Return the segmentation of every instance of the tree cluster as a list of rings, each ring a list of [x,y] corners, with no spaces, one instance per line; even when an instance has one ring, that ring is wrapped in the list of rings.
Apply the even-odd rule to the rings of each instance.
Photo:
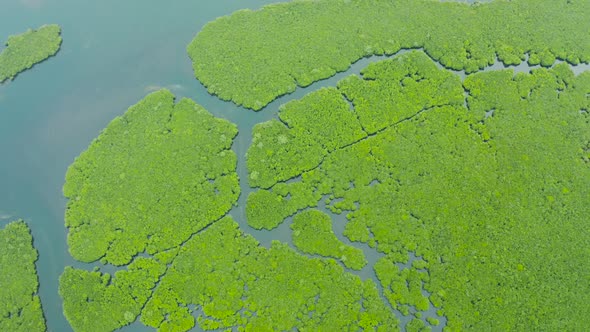
[[[337,238],[332,229],[332,222],[329,215],[318,210],[307,210],[296,215],[293,219],[293,224],[291,225],[292,233],[293,245],[303,252],[309,254],[317,254],[326,257],[331,257],[341,261],[347,267],[356,270],[361,269],[368,263],[361,249],[344,244]]]
[[[364,57],[375,55],[391,55],[402,49],[422,48],[429,56],[447,68],[472,73],[491,65],[498,59],[507,65],[518,64],[527,60],[531,65],[538,64],[549,66],[559,59],[575,64],[590,62],[590,43],[585,42],[584,37],[590,28],[590,1],[558,1],[546,0],[494,1],[470,5],[456,2],[434,2],[430,0],[398,0],[394,1],[372,0],[325,0],[321,1],[298,1],[269,5],[260,10],[242,10],[209,23],[200,31],[186,49],[192,60],[195,75],[208,89],[211,94],[258,111],[279,96],[293,92],[297,86],[305,86],[345,70],[354,62]]]
[[[438,308],[438,313],[448,318],[447,327],[452,330],[489,328],[508,329],[552,328],[581,329],[587,320],[579,309],[588,307],[590,290],[587,283],[580,282],[587,271],[590,252],[582,250],[589,235],[585,226],[590,207],[587,203],[590,192],[590,169],[588,162],[590,135],[589,105],[590,75],[587,71],[575,77],[566,64],[515,75],[511,69],[470,74],[463,82],[424,62],[425,55],[407,53],[395,59],[372,64],[363,72],[367,76],[346,78],[337,85],[342,93],[353,98],[353,111],[370,134],[354,142],[324,153],[321,162],[311,170],[294,174],[285,186],[305,188],[319,199],[328,194],[327,206],[333,211],[345,213],[348,220],[344,233],[351,241],[364,242],[387,255],[374,267],[391,305],[409,314],[408,308],[414,308],[421,323],[413,322],[411,326],[432,325],[421,314],[430,304]],[[256,197],[278,197],[273,188],[284,185],[270,181],[252,194],[252,202],[260,203]],[[403,270],[396,266],[404,261],[410,251],[424,258],[419,267]],[[296,213],[289,209],[289,196],[275,201],[272,209],[289,212],[274,217],[273,225],[284,215]],[[379,97],[389,100],[387,114],[377,113]],[[254,134],[273,142],[263,123]],[[412,76],[412,67],[429,72]],[[465,104],[458,98],[463,88],[467,96]],[[258,171],[257,163],[250,162],[250,173]],[[266,145],[269,155],[276,150]],[[293,215],[295,220],[308,211]],[[323,128],[331,128],[328,120]],[[422,288],[431,295],[425,297]]]
[[[7,331],[21,332],[30,331],[41,332],[46,330],[45,320],[37,292],[39,284],[35,264],[38,257],[37,251],[33,246],[33,240],[28,227],[23,220],[10,223],[0,230],[0,331]]]
[[[240,191],[236,172],[236,155],[230,150],[233,139],[237,134],[237,127],[225,120],[216,118],[189,99],[184,99],[175,104],[173,95],[168,90],[160,90],[149,95],[128,110],[124,115],[113,120],[68,169],[63,190],[65,195],[69,199],[66,212],[66,225],[69,229],[68,244],[73,257],[84,262],[92,262],[101,259],[106,263],[121,265],[128,264],[135,255],[144,252],[152,254],[177,246],[188,239],[191,235],[225,215],[235,203]]]
[[[6,43],[6,47],[0,54],[0,84],[6,80],[12,80],[21,72],[30,68],[34,65],[56,54],[61,46],[62,39],[60,35],[62,29],[57,25],[45,25],[35,30],[29,30],[21,34],[10,36]]]

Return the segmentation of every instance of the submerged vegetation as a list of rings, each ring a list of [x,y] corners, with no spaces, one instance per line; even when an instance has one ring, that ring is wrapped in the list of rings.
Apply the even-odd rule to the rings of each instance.
[[[39,284],[35,264],[39,254],[33,246],[33,240],[28,227],[22,220],[7,224],[0,232],[0,331],[45,331],[46,328],[40,301],[37,293]]]
[[[517,64],[527,59],[530,64],[550,65],[558,58],[574,64],[590,62],[590,44],[584,41],[590,28],[590,1],[521,0],[517,1],[498,0],[483,4],[470,5],[453,2],[443,2],[428,0],[324,0],[320,1],[298,1],[269,5],[258,11],[242,10],[207,24],[188,47],[196,77],[207,87],[208,92],[257,111],[279,96],[292,92],[298,86],[305,86],[343,71],[360,58],[373,55],[393,54],[402,49],[423,48],[426,53],[446,67],[473,73],[497,61],[496,57],[505,64]]]
[[[44,60],[57,53],[61,45],[62,39],[60,35],[62,29],[57,25],[45,25],[35,30],[29,30],[21,34],[10,36],[6,44],[6,48],[0,53],[0,84],[8,79],[12,80],[21,72]]]

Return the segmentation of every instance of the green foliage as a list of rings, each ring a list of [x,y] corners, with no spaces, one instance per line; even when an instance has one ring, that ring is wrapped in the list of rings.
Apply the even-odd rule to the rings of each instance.
[[[38,254],[33,245],[33,240],[28,227],[22,220],[7,224],[0,232],[0,331],[46,331],[46,326],[40,301],[37,293],[39,284],[35,266]]]
[[[292,231],[293,244],[300,250],[305,253],[312,254],[318,254],[325,257],[331,257],[340,260],[347,267],[356,270],[362,269],[367,263],[367,262],[361,249],[346,245],[337,238],[333,231],[330,216],[318,210],[307,210],[296,215],[291,226]]]
[[[307,95],[299,100],[293,100],[281,106],[279,116],[280,120],[297,136],[309,136],[319,143],[326,152],[329,152],[367,136],[360,124],[355,113],[351,111],[349,105],[336,88],[324,88]]]
[[[429,276],[427,272],[423,271],[419,271],[414,268],[407,269],[399,269],[394,263],[393,257],[383,257],[373,266],[377,276],[384,288],[384,295],[394,307],[400,306],[412,306],[418,310],[423,311],[428,311],[430,303],[429,299],[422,294],[423,284],[429,281]]]
[[[590,62],[590,43],[580,41],[590,28],[590,1],[521,0],[517,1],[500,0],[471,5],[427,0],[324,0],[320,1],[298,1],[269,5],[258,11],[242,10],[207,24],[188,46],[187,51],[192,60],[195,75],[208,89],[210,93],[252,109],[259,110],[277,97],[294,91],[297,85],[305,86],[345,70],[354,62],[363,57],[372,55],[393,54],[402,49],[423,48],[426,53],[446,67],[471,73],[490,65],[498,58],[506,64],[517,64],[525,60],[528,54],[530,64],[550,65],[558,58],[574,64]]]
[[[439,322],[425,313],[434,306],[447,320],[446,330],[584,330],[588,324],[590,255],[587,199],[590,195],[590,73],[575,76],[566,64],[516,75],[510,70],[471,74],[499,59],[508,65],[522,62],[529,54],[529,63],[550,66],[557,58],[574,63],[590,61],[590,45],[578,41],[580,33],[589,29],[588,2],[519,0],[469,5],[421,0],[328,0],[298,1],[269,6],[259,11],[241,11],[207,25],[188,47],[197,77],[216,95],[258,110],[276,97],[343,70],[362,56],[396,53],[400,48],[423,48],[367,67],[361,75],[344,78],[335,88],[320,89],[281,107],[278,119],[256,125],[247,155],[248,184],[259,189],[248,196],[246,211],[249,225],[257,229],[272,229],[293,215],[293,242],[300,250],[340,259],[352,269],[366,265],[362,252],[344,245],[332,234],[329,216],[314,209],[323,197],[330,212],[346,214],[345,237],[366,244],[385,255],[373,266],[384,293],[380,294],[373,280],[362,281],[331,258],[308,258],[276,241],[267,250],[226,215],[239,196],[235,155],[229,150],[237,128],[186,99],[176,104],[168,90],[154,93],[113,121],[68,170],[64,192],[69,199],[66,215],[70,249],[75,259],[129,266],[113,276],[67,268],[59,282],[65,313],[75,330],[113,330],[141,317],[141,322],[162,331],[187,331],[197,324],[204,330],[270,331],[275,330],[398,330],[399,324],[387,302],[406,316],[413,312],[415,318],[404,327],[409,331],[427,331]],[[432,60],[469,74],[465,80],[437,66]],[[406,266],[410,252],[419,259]],[[136,256],[146,251],[151,257]]]
[[[438,319],[430,317],[427,317],[426,320],[430,325],[434,326],[438,326],[440,323]]]
[[[280,181],[284,181],[299,174],[304,171],[312,169],[320,163],[323,155],[325,153],[322,147],[313,137],[306,135],[297,135],[297,132],[290,129],[278,120],[271,120],[271,121],[256,125],[253,130],[254,134],[252,144],[249,148],[246,156],[249,173],[249,185],[255,187],[259,186],[267,188]]]
[[[160,277],[165,271],[165,265],[153,259],[138,257],[129,265],[127,270],[117,271],[113,277],[108,274],[103,274],[97,271],[91,272],[67,267],[60,277],[59,293],[64,300],[64,314],[75,331],[112,331],[135,321]]]
[[[306,258],[296,253],[285,244],[274,242],[269,250],[260,246],[254,238],[241,232],[235,222],[228,217],[215,223],[189,240],[182,248],[178,256],[165,275],[142,313],[141,321],[162,331],[173,330],[184,331],[193,327],[194,321],[186,305],[195,304],[204,310],[197,320],[201,328],[208,330],[236,327],[241,331],[292,330],[356,330],[360,327],[371,329],[378,327],[395,330],[398,323],[394,315],[380,299],[375,284],[369,281],[364,283],[357,277],[344,272],[342,267],[331,260]]]
[[[280,121],[275,120],[255,126],[252,144],[247,153],[247,164],[250,171],[249,182],[251,186],[267,188],[279,181],[285,181],[305,171],[311,170],[318,165],[326,154],[366,136],[356,116],[349,108],[348,104],[336,88],[324,88],[310,94],[299,100],[292,101],[282,106],[279,115]]]
[[[162,90],[148,96],[121,117],[114,120],[68,170],[64,192],[69,199],[66,222],[70,230],[69,241],[71,253],[79,260],[92,261],[102,257],[105,262],[128,266],[112,276],[96,270],[92,272],[67,267],[61,277],[59,291],[64,301],[64,313],[75,331],[110,331],[134,322],[139,315],[142,323],[162,331],[187,331],[195,325],[193,304],[201,311],[196,320],[201,328],[209,330],[235,328],[244,331],[307,329],[395,329],[398,321],[382,300],[374,283],[362,281],[331,259],[307,258],[277,241],[267,250],[252,237],[242,233],[230,217],[221,218],[237,200],[236,156],[228,150],[237,128],[224,120],[215,119],[201,107],[186,99],[175,105],[170,91]],[[278,199],[287,203],[291,215],[303,207],[316,205],[321,197],[315,187],[294,183],[279,183],[266,193],[271,197],[256,196],[248,201],[263,204]],[[359,268],[366,263],[357,248],[336,248],[340,258],[346,254],[351,267]],[[359,134],[359,125],[342,125],[333,133],[343,137]],[[303,137],[315,129],[303,130],[306,118],[293,115],[289,120],[301,128]],[[260,216],[282,221],[283,217],[274,215],[266,206],[267,215]],[[325,135],[321,146],[328,154],[329,136]],[[269,229],[268,218],[260,224]],[[151,257],[137,256],[145,250]],[[347,116],[334,112],[337,119]],[[334,89],[325,96],[334,96]],[[347,105],[341,112],[350,112]],[[336,241],[328,245],[342,245]]]
[[[360,122],[367,132],[371,134],[414,116],[420,112],[434,107],[448,105],[462,105],[464,101],[463,90],[459,76],[444,70],[439,70],[429,57],[421,52],[412,52],[406,55],[387,61],[373,63],[361,71],[362,79],[357,76],[350,76],[338,83],[338,88],[353,104]]]
[[[412,320],[406,325],[406,331],[409,332],[427,332],[431,331],[431,328],[427,326],[426,325],[422,320],[416,318]]]
[[[35,30],[29,30],[21,34],[10,36],[6,43],[6,47],[0,54],[0,84],[8,79],[12,80],[21,72],[46,59],[56,54],[61,45],[62,39],[60,35],[62,29],[57,25],[45,25]]]
[[[589,270],[590,249],[586,244],[589,235],[586,218],[590,211],[587,199],[590,195],[590,98],[590,72],[575,76],[566,64],[516,75],[510,70],[477,73],[468,76],[463,83],[467,98],[465,105],[459,100],[461,81],[425,62],[424,55],[408,53],[395,59],[373,64],[364,71],[367,77],[349,77],[338,83],[339,91],[353,98],[354,111],[370,135],[330,151],[322,151],[322,160],[310,171],[300,170],[287,185],[311,189],[314,194],[329,195],[328,207],[334,211],[348,210],[345,234],[350,240],[369,243],[386,255],[374,267],[390,303],[405,313],[412,307],[421,312],[433,305],[448,319],[448,330],[478,330],[491,328],[501,330],[545,329],[583,330],[589,321],[584,313],[590,309],[590,285],[583,281]],[[264,188],[250,195],[273,195],[283,168],[277,165],[274,173],[268,173]],[[262,124],[253,134],[272,142],[278,138]],[[412,262],[412,267],[401,269],[394,263],[407,263],[409,251],[424,259]],[[283,198],[271,207],[277,211],[288,210],[289,201]],[[394,97],[382,107],[389,107],[387,114],[378,111],[380,98],[389,99],[389,90]],[[251,159],[249,172],[258,172],[258,163]],[[281,147],[266,144],[268,155]],[[411,328],[422,329],[425,322],[412,322]],[[414,76],[409,68],[419,68],[422,73]],[[283,156],[281,160],[287,162],[294,156]],[[299,157],[306,158],[306,150]]]
[[[256,229],[265,229],[270,230],[282,223],[285,218],[294,214],[299,210],[309,207],[315,206],[321,198],[321,195],[316,191],[314,186],[308,183],[296,182],[291,183],[278,183],[270,190],[260,190],[249,194],[247,201],[246,213],[249,225]]]
[[[106,262],[118,265],[127,264],[135,254],[146,251],[151,254],[177,246],[201,229],[223,216],[234,204],[239,194],[238,178],[235,172],[237,156],[229,149],[237,132],[236,126],[224,120],[215,118],[200,106],[188,99],[184,99],[175,104],[173,95],[166,89],[151,94],[130,109],[122,116],[114,119],[86,151],[82,153],[68,169],[64,191],[65,196],[69,198],[66,214],[66,224],[69,228],[68,243],[73,257],[83,262],[91,262],[101,258]]]

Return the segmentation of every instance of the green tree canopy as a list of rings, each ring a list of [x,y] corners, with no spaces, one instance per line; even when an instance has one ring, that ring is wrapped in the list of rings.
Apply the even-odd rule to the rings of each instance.
[[[470,5],[463,3],[426,0],[324,0],[320,1],[296,1],[269,5],[260,10],[242,10],[208,23],[188,46],[188,53],[192,60],[195,76],[207,87],[208,92],[257,111],[279,96],[292,92],[298,86],[305,86],[345,70],[354,62],[364,57],[374,55],[391,55],[402,49],[422,48],[426,53],[446,67],[473,73],[497,61],[496,57],[505,64],[517,64],[528,59],[528,63],[549,66],[558,58],[574,64],[590,62],[590,44],[586,41],[590,26],[590,2],[561,0],[500,0]]]
[[[62,29],[57,25],[45,25],[35,30],[29,30],[21,34],[10,36],[6,43],[6,47],[0,54],[0,84],[8,79],[12,80],[21,72],[30,68],[34,65],[56,54],[61,45],[62,39],[60,35]]]
[[[590,45],[582,40],[590,25],[588,1],[502,1],[473,5],[420,0],[327,0],[297,1],[266,7],[259,11],[240,11],[207,25],[188,47],[196,75],[215,95],[258,110],[278,96],[339,72],[364,55],[393,54],[402,48],[421,48],[372,65],[329,88],[320,89],[281,107],[277,118],[255,126],[246,158],[249,185],[256,189],[247,197],[246,215],[249,226],[270,231],[292,217],[293,245],[275,241],[266,249],[227,215],[239,196],[236,155],[230,149],[237,126],[216,118],[188,98],[175,103],[173,94],[165,90],[154,92],[111,123],[68,170],[64,192],[69,199],[66,214],[70,251],[77,260],[126,266],[115,274],[67,268],[59,281],[65,312],[74,329],[109,331],[137,320],[161,331],[185,331],[197,324],[205,330],[234,329],[241,331],[292,330],[398,330],[396,312],[410,318],[405,330],[422,331],[442,322],[449,331],[476,330],[584,330],[589,322],[586,312],[590,310],[590,231],[586,224],[590,209],[590,71],[575,76],[567,63],[554,65],[556,58],[573,64],[590,61]],[[330,225],[329,215],[346,217],[343,235],[353,242],[366,243],[379,258],[373,265],[376,279],[363,280],[339,263],[352,263]],[[497,59],[511,65],[525,60],[545,67],[517,75],[511,70],[477,72]],[[350,267],[362,267],[364,259],[360,254]],[[467,72],[464,80],[448,68]]]
[[[64,193],[69,199],[66,214],[66,224],[69,228],[68,241],[72,256],[80,261],[91,262],[102,258],[104,262],[120,265],[128,264],[134,256],[145,251],[151,254],[175,247],[185,241],[193,234],[225,215],[235,203],[240,192],[236,172],[236,156],[230,149],[233,139],[237,134],[237,127],[225,120],[218,119],[189,99],[183,99],[175,104],[173,95],[166,89],[151,94],[128,110],[124,115],[113,120],[89,148],[76,159],[67,172]]]
[[[590,284],[584,281],[590,270],[590,248],[586,243],[589,236],[586,217],[590,211],[590,174],[589,161],[590,123],[587,110],[590,106],[590,71],[575,76],[566,64],[515,75],[511,69],[470,74],[463,82],[456,76],[436,67],[423,52],[417,51],[369,65],[360,76],[348,77],[337,83],[341,98],[352,101],[351,115],[367,132],[354,141],[332,150],[320,149],[322,157],[295,172],[284,174],[284,167],[292,167],[293,150],[285,150],[279,136],[298,130],[295,126],[261,124],[255,128],[248,157],[273,158],[278,165],[269,169],[267,162],[254,158],[248,160],[249,172],[266,175],[255,183],[265,183],[248,198],[248,210],[260,211],[267,205],[280,214],[250,213],[248,222],[253,225],[270,224],[276,227],[288,216],[294,215],[293,229],[298,229],[306,208],[319,206],[323,196],[330,211],[345,214],[348,220],[343,234],[353,241],[364,242],[386,255],[373,266],[390,304],[405,314],[416,309],[420,317],[433,306],[448,318],[447,327],[451,330],[583,329],[588,322],[585,313],[590,302]],[[328,104],[317,103],[305,107],[326,115],[334,108]],[[339,135],[328,118],[323,122],[324,134]],[[411,253],[424,258],[408,267],[402,267]],[[426,320],[422,318],[411,323],[411,329],[422,329]],[[310,115],[303,111],[292,114],[304,118]],[[304,148],[299,157],[305,157],[308,150]],[[305,96],[300,102],[314,99]],[[270,221],[261,223],[261,216]]]
[[[39,284],[35,264],[39,254],[33,246],[33,240],[28,227],[23,220],[10,223],[0,230],[0,331],[7,331],[21,332],[30,331],[46,331],[46,326],[40,301],[37,293]]]

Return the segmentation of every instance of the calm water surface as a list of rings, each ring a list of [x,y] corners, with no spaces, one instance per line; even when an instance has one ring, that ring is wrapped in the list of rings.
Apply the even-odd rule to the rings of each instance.
[[[0,85],[0,193],[0,227],[10,220],[23,217],[31,226],[35,245],[40,254],[37,264],[40,282],[40,295],[50,331],[72,331],[62,313],[61,301],[57,289],[59,276],[67,264],[87,268],[94,265],[76,263],[68,253],[63,218],[66,201],[62,195],[61,189],[67,167],[90,143],[110,121],[153,90],[166,87],[179,97],[190,97],[216,115],[236,123],[240,131],[232,149],[238,154],[238,173],[241,179],[247,179],[244,156],[251,139],[252,125],[275,117],[278,105],[324,86],[333,86],[340,79],[352,73],[357,73],[370,62],[383,58],[362,59],[345,72],[279,99],[260,112],[254,113],[210,96],[194,77],[185,47],[206,22],[241,8],[259,8],[273,0],[226,0],[220,1],[178,0],[168,3],[150,0],[103,1],[61,0],[0,0],[0,39],[48,23],[56,23],[62,26],[64,43],[58,55],[20,75],[14,81]],[[252,234],[265,246],[269,246],[272,239],[290,242],[289,219],[274,232],[256,231],[245,225],[244,210],[247,194],[251,191],[243,180],[239,207],[230,212],[244,230]],[[334,215],[335,231],[344,242],[348,241],[341,235],[344,219]],[[364,250],[371,264],[381,255],[364,245]],[[367,267],[358,273],[362,278],[375,278],[371,267]],[[134,324],[121,330],[128,331],[153,330],[138,324]],[[529,71],[528,66],[520,65],[516,71]],[[589,66],[579,66],[575,71],[587,70]],[[501,69],[502,65],[496,64],[490,69]],[[111,267],[102,269],[111,273]]]
[[[62,314],[61,300],[57,290],[59,276],[66,265],[78,265],[68,254],[63,217],[66,202],[62,195],[61,189],[67,167],[89,144],[109,122],[154,89],[165,86],[177,95],[191,97],[218,116],[229,118],[235,122],[246,121],[251,112],[239,112],[233,104],[221,102],[208,95],[205,90],[194,78],[190,61],[186,53],[186,46],[206,22],[241,8],[258,8],[275,0],[225,0],[221,1],[177,0],[172,2],[137,0],[118,1],[54,0],[0,0],[0,40],[5,41],[7,37],[44,24],[55,23],[62,27],[63,45],[58,55],[20,75],[14,81],[0,85],[0,194],[0,228],[9,221],[18,218],[24,218],[32,229],[34,244],[40,254],[37,264],[40,282],[40,295],[50,331],[72,331]],[[125,330],[150,330],[141,326],[125,328]]]

